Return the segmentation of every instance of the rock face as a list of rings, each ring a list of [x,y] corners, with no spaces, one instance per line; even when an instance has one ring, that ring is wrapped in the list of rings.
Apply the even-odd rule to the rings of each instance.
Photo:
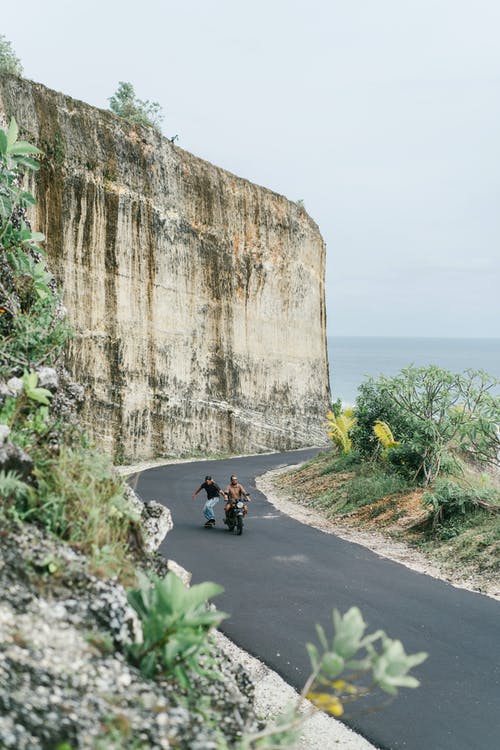
[[[117,581],[99,579],[89,573],[84,556],[35,526],[15,523],[2,516],[2,542],[0,546],[0,583],[2,594],[0,605],[0,748],[7,750],[46,750],[64,746],[82,750],[124,750],[130,748],[205,750],[218,747],[222,735],[230,747],[235,747],[243,732],[256,731],[257,723],[253,707],[254,689],[246,670],[212,643],[213,662],[207,665],[219,678],[192,674],[190,687],[191,707],[179,685],[166,677],[147,680],[125,659],[126,645],[142,638],[142,625],[128,603],[125,590]],[[214,720],[211,724],[203,714],[202,701],[209,704]]]
[[[0,111],[5,119],[15,116],[25,138],[38,144],[45,155],[33,189],[38,199],[32,226],[46,234],[50,267],[64,287],[64,301],[76,334],[69,353],[70,374],[87,387],[87,403],[83,417],[89,431],[117,460],[200,451],[207,453],[287,449],[324,442],[323,422],[329,399],[324,292],[325,247],[318,228],[301,206],[214,166],[178,148],[151,129],[130,125],[117,117],[23,79],[0,77]]]

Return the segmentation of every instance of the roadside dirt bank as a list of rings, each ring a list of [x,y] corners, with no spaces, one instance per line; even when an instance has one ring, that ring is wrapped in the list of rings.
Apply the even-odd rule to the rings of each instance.
[[[422,552],[403,542],[374,529],[357,528],[343,522],[329,520],[317,510],[306,506],[291,498],[288,490],[277,487],[277,479],[283,474],[302,465],[298,464],[272,470],[257,478],[256,486],[277,509],[303,523],[313,527],[325,533],[334,534],[344,539],[364,546],[381,556],[390,559],[416,571],[447,582],[456,587],[483,594],[500,601],[500,581],[478,573],[468,572],[464,574],[459,571],[451,571],[433,560],[428,559]]]

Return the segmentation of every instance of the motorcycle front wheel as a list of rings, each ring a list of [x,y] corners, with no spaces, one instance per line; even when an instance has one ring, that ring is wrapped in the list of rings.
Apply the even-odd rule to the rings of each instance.
[[[238,516],[237,519],[237,535],[241,535],[243,530],[243,520],[242,516]]]

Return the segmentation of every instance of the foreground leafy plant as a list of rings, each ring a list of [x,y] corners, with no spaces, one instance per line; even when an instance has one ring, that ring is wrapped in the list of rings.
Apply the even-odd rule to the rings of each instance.
[[[323,650],[323,654],[312,644],[306,644],[313,668],[313,672],[307,684],[307,697],[317,705],[327,703],[329,695],[331,699],[330,713],[340,716],[343,712],[343,704],[367,695],[376,687],[392,696],[396,696],[400,687],[417,688],[420,682],[408,672],[427,658],[427,654],[423,652],[411,655],[406,654],[400,641],[391,639],[381,629],[370,635],[365,635],[366,625],[358,608],[353,606],[343,617],[335,608],[333,615],[334,636],[330,646],[322,626],[316,626],[318,637]],[[314,689],[314,685],[329,688],[329,693],[318,692]],[[338,679],[345,670],[352,670],[346,679]],[[372,675],[369,684],[363,684],[363,678]],[[365,651],[365,655],[359,656],[361,650]],[[376,649],[377,642],[381,648]]]
[[[41,365],[55,362],[68,338],[71,329],[63,317],[60,296],[56,291],[53,276],[47,271],[44,252],[37,244],[45,238],[42,233],[32,231],[26,218],[26,209],[36,203],[34,197],[22,187],[24,171],[35,171],[40,167],[35,157],[42,153],[33,145],[18,139],[19,130],[16,121],[12,118],[7,130],[0,129],[0,375],[8,377],[12,371],[32,370]]]
[[[38,374],[35,372],[25,372],[22,379],[22,390],[18,397],[7,397],[0,411],[0,423],[7,424],[10,428],[14,427],[17,423],[26,419],[36,409],[43,421],[47,419],[48,413],[47,409],[41,410],[40,404],[46,407],[50,404],[52,393],[48,390],[38,386]]]
[[[333,609],[333,637],[330,644],[322,626],[316,625],[320,648],[310,643],[306,645],[311,660],[312,672],[301,693],[294,709],[260,732],[244,739],[239,750],[269,750],[283,746],[283,737],[288,741],[291,735],[298,736],[301,724],[317,710],[324,711],[336,717],[344,715],[344,705],[362,699],[379,689],[393,698],[397,696],[399,688],[417,688],[420,682],[410,673],[411,669],[426,660],[427,653],[406,654],[401,642],[388,637],[384,631],[379,630],[370,635],[365,635],[367,626],[358,607],[352,607],[343,615]],[[301,713],[306,698],[313,706]],[[370,711],[377,710],[373,706]]]
[[[208,648],[207,638],[211,629],[218,626],[227,615],[207,607],[208,600],[224,590],[219,585],[208,582],[188,587],[173,573],[169,572],[163,580],[154,575],[150,578],[138,572],[138,588],[129,591],[128,600],[141,619],[143,630],[143,642],[131,645],[128,650],[129,659],[139,668],[144,676],[151,677],[161,674],[173,676],[183,688],[189,687],[189,671],[206,674],[199,662],[199,657]]]
[[[0,234],[0,239],[4,240],[9,230],[9,223],[12,229],[11,217],[16,206],[23,208],[35,204],[35,200],[31,194],[25,191],[20,184],[20,178],[23,169],[37,170],[40,164],[31,157],[42,154],[37,147],[27,142],[18,140],[19,128],[13,117],[6,132],[0,128],[0,164],[2,171],[0,198],[0,216],[2,220],[2,228]],[[23,243],[27,243],[43,238],[39,233],[32,234],[26,225],[25,225],[19,228],[19,235],[15,238]]]

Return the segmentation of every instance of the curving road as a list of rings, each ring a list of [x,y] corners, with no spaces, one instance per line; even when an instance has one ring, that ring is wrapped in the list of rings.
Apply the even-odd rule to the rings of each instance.
[[[500,747],[500,602],[450,586],[380,557],[365,548],[303,525],[278,511],[255,488],[254,477],[279,466],[304,461],[317,451],[311,450],[224,460],[175,464],[142,472],[137,481],[137,491],[144,500],[159,500],[171,509],[175,526],[159,550],[193,572],[193,583],[211,579],[225,586],[225,593],[216,599],[217,607],[231,614],[220,628],[236,643],[265,662],[300,691],[310,670],[304,643],[315,640],[315,623],[320,623],[331,633],[331,611],[334,606],[343,612],[353,605],[359,606],[371,632],[381,627],[391,636],[401,639],[408,652],[427,651],[430,657],[413,672],[422,680],[419,690],[403,690],[395,701],[380,712],[360,716],[345,722],[382,750],[493,750]],[[243,536],[230,535],[222,523],[222,501],[216,506],[217,526],[212,530],[204,530],[201,512],[205,494],[201,492],[193,503],[191,495],[208,473],[224,488],[234,472],[253,498]]]

